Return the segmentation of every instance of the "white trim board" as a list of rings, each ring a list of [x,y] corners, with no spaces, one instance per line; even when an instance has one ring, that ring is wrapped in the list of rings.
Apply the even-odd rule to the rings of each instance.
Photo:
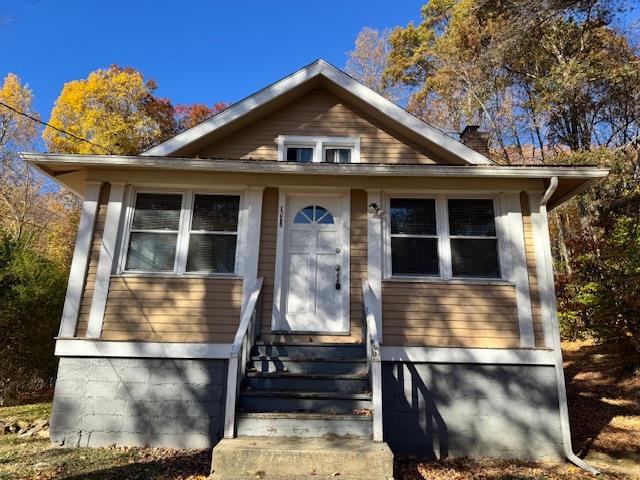
[[[119,227],[125,190],[125,183],[111,182],[107,211],[97,269],[87,329],[87,337],[94,338],[99,338],[101,334],[111,275],[113,268]]]
[[[396,346],[381,346],[382,361],[389,362],[443,363],[472,364],[502,364],[525,365],[547,365],[551,366],[555,364],[555,354],[553,350],[541,349],[505,349],[471,348],[424,347]]]
[[[55,356],[62,357],[106,357],[149,358],[173,358],[196,359],[229,359],[232,344],[228,343],[166,343],[119,341],[107,341],[84,339],[68,339],[60,338],[56,340],[55,351]]]
[[[438,147],[470,165],[482,165],[493,164],[491,160],[456,140],[446,135],[362,84],[344,72],[323,60],[318,60],[235,104],[207,120],[177,135],[142,153],[143,156],[168,156],[173,154],[219,129],[264,106],[282,96],[320,77],[342,90],[360,99],[393,122],[406,128],[430,145]]]
[[[73,255],[59,334],[61,336],[71,336],[75,334],[84,285],[89,261],[99,203],[102,182],[87,182],[87,186]]]

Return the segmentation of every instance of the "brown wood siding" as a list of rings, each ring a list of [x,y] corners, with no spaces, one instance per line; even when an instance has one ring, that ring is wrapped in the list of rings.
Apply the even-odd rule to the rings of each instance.
[[[383,285],[383,341],[385,345],[442,347],[513,348],[520,346],[520,338],[516,302],[515,286],[505,285],[452,284],[436,282],[421,283],[386,281]]]
[[[263,278],[261,322],[261,331],[266,333],[271,331],[276,255],[277,231],[277,224],[279,192],[278,188],[266,188],[263,195],[262,215],[260,237],[260,246],[258,268],[258,276]]]
[[[367,215],[367,192],[363,190],[351,190],[351,197],[350,242],[350,299],[351,337],[362,337],[362,282],[367,279],[368,263],[367,224],[368,220]]]
[[[85,337],[87,331],[89,315],[92,299],[94,282],[98,264],[107,210],[110,184],[104,183],[101,189],[99,203],[93,237],[90,251],[90,255],[85,283],[83,290],[75,336],[78,337]]]
[[[242,280],[223,278],[190,278],[112,277],[110,284],[105,313],[101,338],[105,340],[212,343],[232,343],[239,324],[242,298]],[[83,305],[82,314],[88,314],[88,310]]]
[[[204,148],[194,154],[203,157],[266,160],[278,160],[276,138],[280,135],[360,137],[361,141],[360,161],[364,163],[446,163],[427,151],[416,143],[406,139],[382,125],[377,121],[340,100],[337,96],[325,90],[320,89],[311,91],[274,112]]]
[[[537,275],[536,256],[528,195],[524,191],[521,194],[521,205],[523,218],[523,222],[525,245],[525,250],[528,276],[532,306],[535,343],[536,347],[545,347],[544,339],[543,322],[538,283]]]

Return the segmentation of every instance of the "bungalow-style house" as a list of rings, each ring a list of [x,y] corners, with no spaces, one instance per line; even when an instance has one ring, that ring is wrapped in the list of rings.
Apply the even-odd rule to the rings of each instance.
[[[259,449],[284,445],[280,460],[302,445],[361,440],[350,452],[367,459],[364,443],[373,443],[378,450],[438,457],[452,455],[579,459],[572,454],[555,297],[547,213],[608,173],[596,167],[497,165],[488,158],[486,138],[471,125],[455,141],[320,59],[138,156],[24,153],[24,159],[84,199],[61,326],[55,350],[60,361],[51,424],[52,443],[65,446],[148,445],[207,448],[218,444],[213,470],[224,479],[224,450],[247,437],[266,439]],[[369,470],[366,478],[391,476]]]

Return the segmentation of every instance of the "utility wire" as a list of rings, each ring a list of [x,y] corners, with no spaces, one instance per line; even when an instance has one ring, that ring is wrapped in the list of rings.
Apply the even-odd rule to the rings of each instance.
[[[19,110],[1,101],[0,100],[0,105],[5,107],[10,110],[31,120],[44,126],[49,127],[55,130],[71,137],[79,141],[84,142],[98,148],[102,149],[108,153],[113,155],[114,153],[107,148],[103,146],[76,135],[54,126],[48,123],[43,121],[38,118],[26,113]]]

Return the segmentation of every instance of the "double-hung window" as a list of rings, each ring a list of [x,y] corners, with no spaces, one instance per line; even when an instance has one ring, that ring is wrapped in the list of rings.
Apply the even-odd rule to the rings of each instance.
[[[489,198],[446,198],[440,195],[439,198],[389,198],[389,206],[388,265],[391,276],[404,277],[471,278],[497,279],[501,277],[494,200]]]
[[[131,206],[130,225],[124,248],[123,272],[144,273],[202,274],[235,273],[236,249],[240,203],[240,195],[223,195],[186,192],[136,192]]]
[[[360,161],[360,139],[347,137],[322,137],[302,136],[280,135],[277,139],[280,161],[303,163],[356,163]]]
[[[452,277],[461,277],[496,278],[500,277],[498,254],[498,239],[496,230],[495,213],[492,199],[448,199],[449,237],[450,241]]]
[[[438,240],[436,221],[436,204],[435,199],[421,198],[395,198],[390,200],[391,220],[391,262],[393,275],[414,275],[439,276]]]

